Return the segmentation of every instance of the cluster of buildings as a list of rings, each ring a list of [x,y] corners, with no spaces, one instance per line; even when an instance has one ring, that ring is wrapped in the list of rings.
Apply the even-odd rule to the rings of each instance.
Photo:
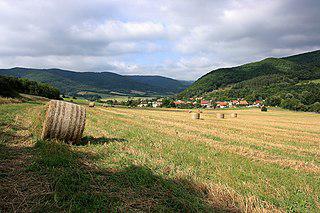
[[[177,107],[182,108],[187,107],[191,107],[212,108],[225,108],[246,107],[260,107],[263,105],[261,100],[257,100],[253,102],[249,102],[243,99],[232,100],[228,101],[219,101],[205,100],[201,98],[191,98],[188,100],[176,100],[172,101],[172,107]],[[156,108],[158,107],[162,107],[164,103],[163,102],[164,99],[161,98],[154,101],[143,101],[137,106],[142,107],[152,107]]]
[[[195,106],[201,104],[199,105],[203,108],[225,108],[244,107],[258,107],[262,106],[262,102],[261,100],[257,100],[251,103],[248,102],[248,101],[241,99],[237,99],[239,100],[221,101],[202,100],[200,100],[200,102],[196,100],[187,101],[179,100],[174,102],[175,105],[178,106],[182,104],[191,105]]]
[[[155,108],[162,107],[163,105],[163,99],[159,99],[155,101],[142,100],[138,106],[139,107],[151,107]]]
[[[244,107],[258,107],[262,106],[262,102],[261,100],[257,100],[253,102],[247,102],[249,101],[239,99],[239,100],[221,101],[216,102],[213,105],[211,101],[207,101],[203,100],[200,102],[201,106],[207,108],[227,108]]]

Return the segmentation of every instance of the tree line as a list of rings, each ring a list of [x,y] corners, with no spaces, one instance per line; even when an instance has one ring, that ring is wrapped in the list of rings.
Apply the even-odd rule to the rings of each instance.
[[[9,97],[19,97],[19,93],[21,93],[40,96],[45,97],[51,99],[60,99],[60,91],[52,86],[48,84],[40,83],[35,81],[31,81],[27,79],[21,78],[2,76],[0,76],[0,96]]]

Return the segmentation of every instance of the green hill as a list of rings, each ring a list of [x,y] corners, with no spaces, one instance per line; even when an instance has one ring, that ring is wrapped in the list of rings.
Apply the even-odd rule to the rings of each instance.
[[[178,81],[174,79],[169,78],[160,76],[147,76],[136,75],[132,76],[127,76],[127,77],[136,82],[139,82],[145,84],[152,85],[156,87],[162,88],[166,88],[169,91],[182,91],[186,88],[192,84],[188,81]]]
[[[17,77],[21,78],[25,78],[36,81],[50,84],[56,87],[63,93],[71,95],[87,91],[88,92],[103,93],[101,94],[123,93],[128,95],[135,94],[158,95],[169,95],[179,93],[188,86],[184,82],[173,79],[160,76],[129,76],[121,75],[109,72],[76,72],[58,69],[45,69],[13,68],[11,69],[0,69],[0,75]]]
[[[268,79],[271,74],[271,76],[278,75],[276,79],[270,78],[276,81],[273,83],[280,83],[282,82],[279,78],[285,79],[283,82],[287,82],[288,80],[295,81],[311,80],[320,78],[320,50],[312,52],[297,55],[283,58],[268,58],[258,62],[251,63],[236,67],[218,69],[210,72],[199,79],[193,84],[181,93],[178,95],[181,97],[187,97],[200,96],[210,92],[242,82],[250,80],[255,81],[258,85],[256,86],[263,86],[264,82],[259,78]]]
[[[200,78],[188,88],[178,95],[181,99],[190,97],[201,96],[206,99],[219,100],[229,100],[243,98],[249,101],[261,100],[265,100],[265,104],[271,106],[280,106],[287,109],[305,111],[320,112],[320,88],[319,84],[320,74],[320,51],[306,53],[282,58],[268,58],[258,62],[251,63],[236,67],[219,69],[213,71]]]

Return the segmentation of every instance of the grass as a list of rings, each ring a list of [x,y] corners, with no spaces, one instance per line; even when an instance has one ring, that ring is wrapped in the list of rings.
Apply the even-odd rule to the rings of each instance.
[[[147,97],[137,96],[139,97],[131,96],[114,96],[110,97],[106,97],[100,100],[104,101],[111,100],[123,101],[127,101],[128,99],[135,100],[140,100],[138,99],[146,100],[155,98],[157,97]]]
[[[81,104],[87,104],[91,101],[89,101],[85,99],[80,98],[74,99],[69,97],[67,98],[62,99],[65,101],[73,101],[74,103]]]
[[[17,103],[21,103],[22,101],[21,100],[12,98],[0,97],[0,104],[4,104]]]
[[[100,100],[103,102],[107,102],[105,101],[110,100],[114,101],[115,100],[120,102],[122,101],[126,101],[130,99],[133,100],[139,100],[139,99],[143,100],[147,100],[155,98],[156,97],[140,97],[122,96],[114,96],[110,97],[107,97]],[[88,105],[90,101],[86,100],[87,99],[80,98],[74,99],[70,97],[66,98],[63,99],[66,101],[71,101],[78,104],[84,105]],[[102,106],[103,104],[104,103],[95,102],[97,106]],[[1,100],[0,98],[0,102],[1,104]]]
[[[186,110],[150,110],[119,108],[87,108],[87,121],[83,139],[78,146],[70,146],[57,141],[40,141],[39,136],[45,106],[33,103],[0,105],[1,160],[5,161],[4,166],[17,166],[16,172],[5,169],[0,173],[0,186],[8,188],[17,172],[23,177],[16,180],[17,193],[4,193],[7,198],[17,196],[17,201],[13,202],[2,197],[4,201],[0,206],[5,210],[60,211],[150,211],[169,212],[186,211],[193,212],[232,211],[269,211],[318,212],[320,208],[320,160],[319,145],[320,129],[319,124],[320,115],[309,113],[297,113],[281,110],[271,109],[265,114],[256,109],[246,110],[237,110],[239,118],[230,118],[231,111],[226,110],[226,119],[217,119],[214,110],[204,110],[200,120],[192,120]],[[39,187],[32,190],[32,197],[19,193],[20,185],[24,185],[31,177]],[[26,160],[21,157],[25,155],[30,157]]]
[[[315,79],[317,80],[312,80],[309,82],[314,83],[320,83],[320,79]]]
[[[320,79],[316,79],[314,80],[308,80],[298,83],[297,85],[307,84],[312,83],[319,84],[320,83]]]

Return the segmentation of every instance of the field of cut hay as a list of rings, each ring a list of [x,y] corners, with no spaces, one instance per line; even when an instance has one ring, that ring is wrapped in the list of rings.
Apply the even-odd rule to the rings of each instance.
[[[245,110],[204,110],[199,119],[192,119],[187,110],[164,110],[87,107],[87,120],[83,138],[78,146],[72,146],[53,141],[42,141],[38,139],[44,112],[44,104],[22,104],[0,105],[0,118],[1,148],[0,206],[4,209],[40,210],[47,209],[80,211],[78,210],[97,211],[109,209],[116,211],[204,212],[221,211],[248,212],[276,211],[320,212],[320,114],[292,112],[272,109],[267,112],[262,112],[257,109]],[[18,193],[29,182],[34,183],[25,191]],[[217,112],[226,114],[224,119],[217,118]],[[231,113],[237,113],[238,118],[231,118]],[[17,168],[16,170],[8,169],[6,165]],[[7,189],[13,187],[17,190],[12,192]],[[20,176],[15,176],[17,171]],[[33,187],[37,183],[38,187]]]

